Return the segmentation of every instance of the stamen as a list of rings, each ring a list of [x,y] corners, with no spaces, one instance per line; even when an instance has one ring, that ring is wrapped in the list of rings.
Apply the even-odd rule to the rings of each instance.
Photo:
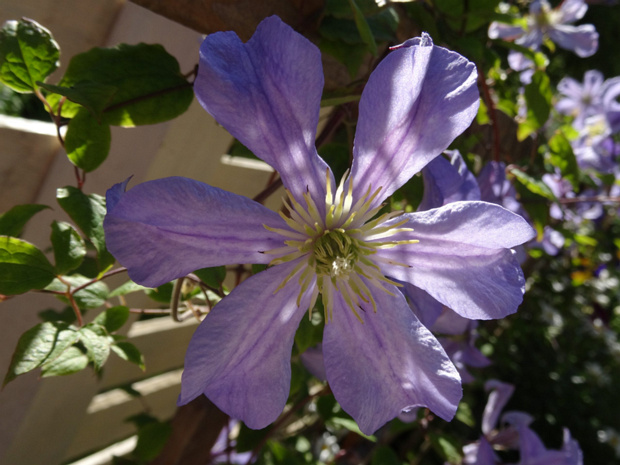
[[[273,259],[269,264],[269,266],[272,266],[288,262],[301,257],[306,254],[300,251],[298,251],[284,256]]]
[[[307,264],[306,262],[302,260],[297,264],[291,272],[276,289],[273,293],[274,295],[286,285],[299,271],[303,266]]]
[[[357,301],[356,295],[352,292],[348,284],[349,283],[342,283],[342,281],[339,281],[338,284],[342,284],[342,286],[338,286],[338,289],[343,297],[349,308],[354,314],[359,321],[363,324],[363,320],[362,319],[356,310],[355,307],[359,305]]]
[[[368,219],[375,215],[373,208],[372,212],[372,216],[366,218],[366,213],[369,209],[371,204],[378,195],[382,189],[380,186],[360,207],[356,208],[359,201],[355,204],[357,205],[353,207],[353,211],[357,212],[358,221],[361,221],[362,224]],[[380,209],[382,207],[375,207]],[[370,186],[369,189],[370,192]]]
[[[417,239],[395,240],[385,240],[401,233],[411,233],[413,229],[406,227],[407,218],[388,223],[404,213],[400,211],[379,214],[382,205],[371,207],[383,188],[372,189],[370,185],[365,194],[354,202],[353,195],[353,181],[346,170],[334,193],[331,172],[327,168],[326,174],[325,215],[324,219],[309,192],[302,193],[303,203],[298,202],[287,189],[287,198],[283,199],[283,204],[289,213],[278,212],[289,228],[280,228],[263,225],[268,231],[278,234],[282,237],[283,246],[263,252],[277,256],[268,264],[272,266],[296,260],[300,260],[274,292],[279,291],[295,277],[299,290],[296,302],[299,307],[304,295],[310,291],[309,319],[320,293],[324,309],[326,323],[332,320],[335,301],[344,302],[362,324],[361,311],[372,305],[373,312],[377,313],[377,306],[370,288],[395,296],[388,286],[403,286],[384,276],[379,264],[408,267],[408,265],[377,254],[380,250],[417,243]],[[333,292],[339,292],[341,296],[335,296]]]
[[[303,240],[307,239],[305,235],[298,232],[292,231],[287,230],[279,228],[274,228],[267,225],[263,225],[263,227],[269,231],[276,233],[283,236],[292,238],[294,239]]]
[[[301,204],[297,202],[290,191],[287,188],[285,191],[290,201],[293,208],[292,209],[287,207],[289,211],[293,210],[299,214],[303,219],[306,223],[311,224],[314,222],[308,213]],[[283,199],[283,204],[287,205],[286,201],[287,200]]]
[[[265,254],[271,254],[275,255],[280,254],[286,254],[289,252],[293,252],[298,249],[294,248],[293,248],[288,245],[286,245],[286,246],[278,248],[268,250],[263,252]]]
[[[308,212],[315,222],[317,224],[324,225],[323,219],[319,216],[319,212],[317,207],[314,201],[308,192],[305,192],[302,194],[305,200],[308,207]]]
[[[312,292],[308,311],[310,322],[312,319],[312,313],[317,301],[319,293],[319,287],[315,285]]]
[[[306,224],[302,225],[297,222],[286,216],[283,212],[279,211],[278,213],[280,216],[287,224],[290,228],[303,234],[306,234],[305,225]]]
[[[328,211],[329,207],[333,205],[333,199],[331,181],[330,171],[329,168],[326,168],[326,191],[325,210]]]

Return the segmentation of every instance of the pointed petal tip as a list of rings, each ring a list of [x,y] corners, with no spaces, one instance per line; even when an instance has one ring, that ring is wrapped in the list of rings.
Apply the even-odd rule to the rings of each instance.
[[[116,205],[122,196],[126,191],[126,187],[129,182],[133,177],[133,174],[124,181],[116,184],[107,190],[106,195],[106,208],[109,213]]]
[[[421,36],[409,39],[401,44],[394,46],[388,48],[391,50],[396,50],[402,48],[410,47],[414,46],[429,47],[435,46],[434,45],[432,38],[427,32],[422,32]]]

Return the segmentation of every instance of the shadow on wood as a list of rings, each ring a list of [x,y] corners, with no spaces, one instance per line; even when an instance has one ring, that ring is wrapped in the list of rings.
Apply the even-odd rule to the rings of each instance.
[[[172,433],[158,458],[153,461],[150,465],[203,465],[208,463],[210,452],[220,433],[228,421],[229,417],[218,409],[215,405],[204,396],[200,396],[188,404],[179,407],[172,421]]]

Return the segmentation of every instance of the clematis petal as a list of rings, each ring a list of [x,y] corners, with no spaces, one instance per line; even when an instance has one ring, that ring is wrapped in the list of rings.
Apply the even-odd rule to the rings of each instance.
[[[563,428],[563,441],[562,450],[566,457],[565,465],[583,465],[583,454],[578,442],[572,438],[570,432],[567,428]]]
[[[590,24],[579,25],[581,26],[559,25],[556,26],[548,32],[550,39],[564,49],[573,51],[577,55],[582,58],[592,56],[598,49],[598,40],[599,36],[594,26]]]
[[[364,324],[358,321],[339,293],[335,294],[335,303],[332,321],[325,325],[323,345],[324,362],[328,381],[337,400],[345,411],[355,419],[362,432],[370,434],[404,410],[418,406],[428,407],[437,415],[447,420],[453,417],[462,394],[459,375],[436,338],[424,327],[410,310],[404,297],[395,286],[386,285],[392,296],[382,291],[372,293],[379,310],[375,314],[371,304],[362,303]]]
[[[459,335],[476,328],[471,326],[477,322],[471,320],[463,317],[445,306],[442,306],[442,312],[430,329],[435,333],[439,333],[449,335]]]
[[[326,381],[327,379],[324,366],[323,357],[322,344],[320,343],[315,346],[311,347],[306,350],[300,355],[300,359],[307,370],[314,376],[318,379],[322,381]]]
[[[546,449],[541,439],[533,430],[528,427],[520,424],[517,428],[519,433],[520,453],[520,461],[522,464],[533,465],[567,465],[567,457],[564,451],[552,450]]]
[[[588,5],[582,0],[565,0],[558,6],[558,12],[560,13],[560,17],[558,22],[563,23],[571,23],[579,20],[584,16],[588,9]]]
[[[463,465],[495,465],[499,463],[498,458],[488,440],[483,435],[478,442],[469,444],[463,447],[464,456]]]
[[[118,184],[108,191],[108,210],[104,223],[107,247],[120,263],[127,268],[131,279],[145,286],[154,287],[183,276],[199,268],[240,263],[267,263],[274,257],[260,252],[282,246],[282,237],[264,228],[262,224],[287,228],[279,216],[265,207],[249,199],[187,178],[172,177],[142,183],[124,193],[124,183]]]
[[[508,63],[511,69],[520,72],[526,72],[529,70],[534,68],[534,62],[527,57],[523,54],[514,50],[510,50],[508,57]]]
[[[538,50],[543,42],[544,36],[542,29],[538,27],[534,26],[528,29],[524,35],[516,39],[514,42],[524,47],[529,48],[534,50]],[[523,69],[517,69],[520,71]]]
[[[275,292],[278,286],[297,264],[298,260],[272,267],[246,280],[215,306],[196,331],[190,342],[186,356],[179,405],[186,404],[203,393],[223,411],[232,417],[240,419],[250,428],[259,429],[274,421],[282,411],[289,395],[291,371],[290,359],[294,335],[300,321],[308,307],[312,288],[304,293],[298,306],[296,301],[301,287],[294,278],[279,291]]]
[[[113,185],[106,193],[106,207],[107,211],[111,211],[116,205],[121,198],[125,193],[128,184],[132,177],[130,177],[123,182]]]
[[[513,185],[506,177],[506,167],[505,163],[501,162],[490,161],[482,168],[477,179],[481,195],[480,200],[500,205],[515,213],[527,218],[527,214],[519,202],[516,198],[516,191]]]
[[[603,93],[605,80],[603,75],[600,71],[596,70],[589,70],[584,73],[583,86],[583,92],[595,102],[600,99],[600,94]],[[559,84],[557,89],[560,90]]]
[[[284,184],[299,200],[308,189],[320,206],[324,201],[326,164],[318,155],[315,148],[315,139],[323,81],[321,58],[318,48],[275,16],[262,20],[251,39],[245,45],[234,32],[218,32],[207,36],[200,49],[199,71],[194,87],[197,98],[203,107],[224,127],[255,154],[269,164],[280,173]]]
[[[609,126],[613,133],[620,131],[620,104],[617,99],[620,95],[620,76],[614,78],[608,79],[605,83],[601,98],[603,107],[607,117]]]
[[[456,201],[467,200],[480,200],[480,190],[475,177],[469,170],[459,152],[456,150],[445,152],[451,157],[450,161],[440,156],[431,161],[422,171],[424,182],[424,192],[422,200],[418,207],[418,211],[422,211],[443,206],[445,204]]]
[[[535,237],[535,232],[523,218],[499,206],[483,202],[455,202],[433,210],[404,215],[391,221],[401,221],[405,216],[410,220],[402,226],[413,228],[413,232],[403,232],[393,236],[393,240],[419,240],[419,243],[401,245],[391,248],[377,250],[378,263],[385,275],[400,281],[405,281],[424,290],[434,298],[466,318],[479,319],[499,318],[515,312],[522,299],[524,288],[524,277],[517,260],[510,248],[528,241]],[[407,263],[408,267],[388,262]]]
[[[430,329],[433,326],[442,313],[444,305],[432,297],[425,291],[408,283],[402,283],[403,286],[401,290],[408,300],[412,310],[423,325]]]
[[[512,397],[515,387],[511,384],[502,382],[497,380],[491,379],[486,382],[484,386],[486,391],[491,391],[489,395],[487,403],[484,410],[482,421],[482,431],[485,435],[489,435],[494,428],[498,427],[498,420],[502,411],[510,398]]]
[[[522,36],[526,32],[521,26],[517,26],[499,22],[492,22],[489,27],[488,32],[488,37],[491,39],[502,39],[510,41],[514,40]]]
[[[382,187],[381,193],[374,200],[373,206],[378,205],[445,149],[460,134],[469,126],[478,111],[479,95],[476,84],[477,74],[475,65],[460,55],[438,46],[434,46],[430,36],[425,34],[420,38],[409,40],[388,55],[373,72],[363,92],[359,106],[359,116],[354,145],[354,157],[351,174],[355,198],[362,197],[370,185],[374,189]]]

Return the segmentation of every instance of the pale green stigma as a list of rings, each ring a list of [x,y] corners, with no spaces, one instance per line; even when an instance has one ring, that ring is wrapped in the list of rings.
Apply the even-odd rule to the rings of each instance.
[[[315,240],[313,250],[316,273],[334,278],[347,276],[353,269],[358,258],[359,250],[355,243],[356,241],[346,234],[345,230],[339,229],[332,231],[325,231],[323,235]]]
[[[277,288],[276,293],[296,276],[301,287],[297,300],[299,306],[302,297],[311,287],[310,314],[320,293],[323,304],[326,323],[332,317],[335,300],[340,296],[359,321],[363,322],[358,310],[362,309],[362,302],[371,305],[376,313],[376,305],[367,283],[379,290],[391,294],[384,284],[400,285],[382,275],[378,262],[407,267],[408,266],[376,255],[378,250],[419,242],[415,240],[383,240],[400,232],[411,232],[411,228],[401,228],[408,220],[385,225],[403,212],[386,213],[375,218],[382,206],[371,208],[382,188],[372,191],[370,185],[364,195],[353,204],[353,188],[351,179],[344,175],[334,194],[332,189],[329,169],[326,173],[326,188],[325,209],[323,215],[308,192],[303,195],[305,205],[301,205],[287,190],[287,199],[282,200],[288,213],[279,213],[290,229],[274,228],[264,225],[267,229],[284,237],[284,246],[264,252],[277,256],[269,264],[276,265],[295,260],[300,261]]]

